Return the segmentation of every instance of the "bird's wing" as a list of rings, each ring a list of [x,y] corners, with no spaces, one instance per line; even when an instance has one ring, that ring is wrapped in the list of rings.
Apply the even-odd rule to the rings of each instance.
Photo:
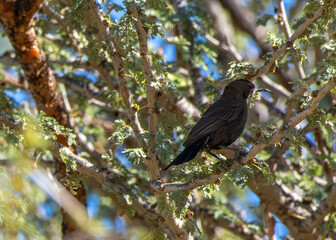
[[[244,109],[244,105],[239,103],[229,104],[223,104],[223,102],[215,102],[215,104],[209,107],[202,117],[192,129],[187,139],[182,145],[187,146],[208,135],[222,127],[233,122],[238,119]]]

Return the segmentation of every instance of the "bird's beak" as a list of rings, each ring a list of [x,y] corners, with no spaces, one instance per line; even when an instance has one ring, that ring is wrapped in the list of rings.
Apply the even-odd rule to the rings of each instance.
[[[254,94],[258,92],[264,92],[273,93],[269,90],[264,88],[258,88],[260,89],[256,89],[254,92]]]

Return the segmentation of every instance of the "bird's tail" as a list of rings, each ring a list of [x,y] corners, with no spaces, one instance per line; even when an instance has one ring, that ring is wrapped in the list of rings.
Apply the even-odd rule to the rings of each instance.
[[[193,144],[187,147],[176,157],[174,161],[167,166],[164,170],[164,171],[166,170],[173,165],[178,165],[189,161],[196,157],[197,154],[201,149],[203,145],[204,144]]]

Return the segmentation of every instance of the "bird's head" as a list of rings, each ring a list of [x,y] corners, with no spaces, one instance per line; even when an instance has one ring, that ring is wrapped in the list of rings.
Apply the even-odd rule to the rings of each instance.
[[[247,80],[243,79],[238,79],[228,84],[225,89],[224,92],[229,91],[233,91],[239,94],[242,98],[247,99],[255,93],[260,92],[267,92],[272,93],[270,90],[261,88],[255,89],[255,87],[253,83]]]
[[[250,98],[249,97],[253,92],[255,88],[254,84],[251,82],[247,80],[243,79],[239,79],[232,82],[227,85],[224,91],[224,93],[226,92],[233,91],[239,94],[242,98],[246,99]]]

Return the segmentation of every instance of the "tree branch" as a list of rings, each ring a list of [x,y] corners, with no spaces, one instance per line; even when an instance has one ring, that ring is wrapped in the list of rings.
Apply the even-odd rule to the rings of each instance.
[[[326,199],[323,201],[321,203],[317,209],[318,210],[314,211],[310,217],[302,221],[300,225],[300,229],[302,234],[309,234],[309,232],[315,232],[315,230],[323,221],[326,215],[330,213],[335,211],[336,203],[336,185],[333,185],[329,190]]]
[[[151,66],[151,62],[149,56],[150,55],[147,44],[148,38],[147,32],[143,26],[141,22],[139,14],[137,9],[134,5],[128,9],[134,17],[133,22],[137,31],[139,42],[140,50],[140,54],[143,64],[143,71],[146,81],[146,93],[147,97],[148,117],[148,131],[151,137],[152,138],[148,141],[147,150],[147,157],[144,162],[148,169],[150,174],[151,182],[160,178],[158,162],[156,155],[155,139],[157,130],[158,112],[156,106],[157,101],[155,88],[152,85],[153,80],[154,82]]]
[[[192,209],[195,214],[195,217],[201,219],[206,222],[206,226],[208,227],[213,226],[213,228],[221,227],[229,231],[245,240],[262,240],[263,238],[249,229],[249,226],[242,221],[236,222],[221,216],[217,217],[216,218],[214,214],[209,213],[210,209],[197,207]]]
[[[125,194],[130,191],[125,185],[121,183],[120,178],[121,176],[109,169],[102,169],[95,166],[91,163],[75,154],[70,151],[70,149],[63,147],[59,151],[69,157],[70,157],[76,161],[77,169],[81,174],[94,178],[96,181],[102,185],[107,184],[113,184],[113,191],[118,194]],[[154,209],[152,205],[145,199],[139,196],[136,200],[132,201],[131,206],[137,211],[156,225],[160,225],[164,228],[169,228],[174,234],[177,239],[185,239],[183,236],[186,234],[176,222],[169,218],[165,219],[158,213]],[[57,152],[57,149],[53,150]]]
[[[5,2],[0,2],[4,6],[6,14],[0,14],[0,21],[15,51],[16,57],[20,63],[26,77],[26,79],[29,84],[29,89],[39,109],[44,111],[49,116],[51,116],[58,120],[59,123],[66,126],[68,121],[67,116],[64,110],[64,105],[56,87],[56,82],[52,71],[48,66],[45,55],[39,45],[33,24],[34,24],[34,15],[42,5],[42,1],[30,1]]]
[[[15,121],[15,119],[8,115],[1,112],[0,113],[0,124],[3,124],[8,127],[15,130],[20,130],[22,126],[20,125],[22,124],[20,124]]]
[[[293,128],[302,121],[306,118],[313,113],[313,112],[317,107],[322,98],[333,88],[335,87],[335,83],[336,79],[332,78],[318,93],[316,97],[315,97],[310,105],[310,107],[303,111],[299,113],[295,116],[280,129],[280,130],[273,134],[273,135],[269,140],[267,144],[258,144],[253,146],[249,152],[246,157],[243,158],[242,163],[247,163],[249,159],[253,159],[256,155],[258,153],[266,147],[272,145],[273,145],[281,141],[282,138],[285,137],[285,131],[288,129]]]
[[[91,0],[90,3],[90,8],[82,22],[90,28],[97,38],[101,41],[105,43],[109,46],[109,53],[111,58],[113,62],[114,68],[118,77],[121,95],[125,103],[128,117],[130,119],[132,128],[136,135],[138,136],[143,133],[143,130],[138,119],[137,112],[133,107],[132,102],[132,98],[130,93],[126,85],[126,76],[127,70],[125,66],[121,56],[127,56],[123,49],[118,45],[116,41],[109,33],[108,22],[104,21],[101,16],[99,10],[95,1]]]
[[[287,39],[290,38],[291,34],[291,31],[287,16],[286,11],[284,4],[285,3],[281,0],[277,0],[277,4],[279,8],[279,12],[278,16],[280,20],[280,25],[282,25],[283,26],[285,35]],[[305,77],[305,73],[302,64],[298,62],[297,61],[294,55],[293,57],[293,62],[299,77],[302,79],[306,78]]]
[[[267,45],[264,44],[263,41],[265,37],[264,31],[259,28],[255,26],[256,21],[255,16],[254,14],[250,12],[241,5],[236,1],[228,0],[219,0],[223,7],[227,9],[230,13],[234,24],[244,31],[250,34],[250,35],[261,49],[264,53],[269,52],[271,51],[271,47]]]
[[[46,56],[38,42],[34,26],[35,22],[35,14],[42,6],[43,0],[28,0],[6,1],[2,0],[0,3],[2,10],[0,13],[0,21],[15,51],[15,55],[20,64],[28,83],[28,87],[39,110],[43,110],[48,116],[53,117],[63,126],[69,126],[69,120],[67,116],[63,100],[60,95],[57,88],[55,77],[52,70],[48,65]],[[71,217],[67,212],[62,211],[63,218],[62,227],[63,234],[67,234],[76,230],[78,227]],[[64,163],[59,158],[55,157],[56,177],[61,180],[66,175]],[[78,186],[75,197],[85,206],[86,202],[85,192],[83,186]],[[57,135],[57,140],[62,144],[67,145],[67,139],[62,135]]]
[[[288,47],[291,47],[294,43],[294,42],[306,29],[309,25],[323,14],[324,10],[327,6],[331,5],[331,3],[327,4],[323,4],[321,7],[308,17],[306,19],[297,29],[294,33],[279,49],[275,51],[270,59],[260,68],[258,70],[256,75],[252,76],[250,80],[252,81],[256,79],[262,75],[268,72],[278,58],[286,51]]]
[[[274,134],[269,140],[267,144],[258,144],[253,146],[249,152],[246,157],[239,158],[226,160],[223,164],[225,164],[224,171],[214,173],[208,177],[201,179],[197,179],[193,178],[187,182],[182,183],[180,182],[168,183],[164,183],[161,181],[156,181],[152,183],[152,187],[157,191],[166,193],[181,190],[191,190],[200,186],[208,184],[213,184],[218,182],[218,178],[222,176],[226,172],[230,169],[236,166],[248,164],[249,160],[254,158],[257,154],[268,146],[273,145],[281,141],[284,136],[285,138],[285,131],[288,129],[293,128],[303,120],[309,116],[316,109],[318,104],[321,100],[335,85],[336,79],[333,78],[321,89],[317,95],[313,100],[309,108],[293,117],[284,127]]]
[[[274,230],[275,225],[275,221],[271,212],[266,209],[264,211],[264,217],[267,228],[267,232],[268,238],[270,240],[276,240],[276,236]]]

